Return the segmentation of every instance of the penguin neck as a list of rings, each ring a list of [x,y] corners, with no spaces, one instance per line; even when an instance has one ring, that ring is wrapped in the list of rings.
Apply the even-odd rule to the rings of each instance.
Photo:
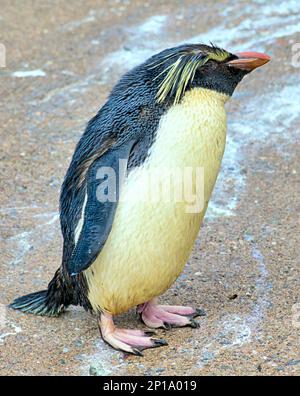
[[[168,111],[162,116],[153,144],[148,153],[148,162],[151,157],[151,163],[171,165],[170,161],[174,160],[178,161],[178,165],[187,166],[190,161],[188,157],[192,150],[202,155],[210,155],[200,152],[204,150],[214,149],[216,139],[221,145],[225,146],[226,130],[226,115],[224,105],[229,98],[226,94],[204,88],[195,88],[186,92],[180,103],[170,107]],[[184,157],[184,163],[180,163],[181,153]],[[191,156],[195,159],[197,157]]]
[[[198,87],[200,88],[194,88],[186,92],[185,96],[183,98],[182,102],[185,106],[194,105],[200,105],[198,106],[209,105],[214,107],[222,105],[223,107],[230,97],[228,94],[214,90],[206,88]]]

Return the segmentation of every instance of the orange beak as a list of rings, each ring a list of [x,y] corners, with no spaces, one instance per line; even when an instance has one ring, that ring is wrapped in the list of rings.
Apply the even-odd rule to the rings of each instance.
[[[237,53],[238,59],[237,59],[227,62],[227,65],[234,67],[251,72],[253,70],[265,64],[270,61],[271,57],[263,53],[253,52],[243,52],[241,53]]]

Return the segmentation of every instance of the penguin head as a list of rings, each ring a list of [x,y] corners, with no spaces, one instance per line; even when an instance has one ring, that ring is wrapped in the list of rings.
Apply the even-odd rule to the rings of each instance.
[[[187,91],[196,88],[204,88],[226,94],[228,97],[232,95],[236,87],[243,77],[256,68],[261,66],[269,61],[270,57],[265,54],[254,52],[247,52],[234,54],[213,45],[210,46],[202,44],[187,44],[165,50],[149,59],[146,66],[151,72],[152,76],[152,80],[156,86],[157,94],[156,96],[159,103],[170,101],[175,104],[179,102]]]

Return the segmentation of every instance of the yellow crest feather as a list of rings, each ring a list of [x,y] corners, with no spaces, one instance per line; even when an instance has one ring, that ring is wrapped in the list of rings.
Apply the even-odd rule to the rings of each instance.
[[[152,67],[153,68],[160,66],[170,61],[175,55],[177,59],[166,67],[155,79],[159,78],[162,74],[166,73],[166,75],[160,84],[157,94],[157,101],[160,103],[164,102],[168,96],[174,95],[174,105],[179,102],[187,87],[193,80],[197,69],[205,64],[210,60],[214,60],[218,62],[224,62],[230,55],[227,51],[213,46],[214,47],[191,45],[177,52],[170,53]]]

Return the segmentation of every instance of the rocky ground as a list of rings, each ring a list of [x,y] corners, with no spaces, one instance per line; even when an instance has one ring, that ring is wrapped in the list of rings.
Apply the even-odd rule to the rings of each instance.
[[[101,375],[105,374],[144,375],[300,375],[299,220],[300,169],[299,112],[300,58],[293,50],[300,39],[300,3],[296,1],[189,1],[90,0],[22,2],[2,0],[0,14],[0,42],[6,46],[6,68],[0,68],[1,193],[0,352],[0,374],[5,375]],[[62,244],[58,219],[58,200],[60,186],[75,146],[87,122],[104,102],[110,90],[121,74],[156,51],[179,42],[212,42],[231,50],[261,50],[272,56],[272,62],[245,79],[228,105],[228,141],[221,173],[202,229],[185,271],[162,299],[165,303],[194,305],[205,309],[207,316],[199,318],[201,325],[197,330],[184,328],[157,332],[170,343],[164,348],[145,351],[144,357],[126,356],[113,350],[100,339],[95,318],[78,308],[71,308],[63,316],[53,319],[36,317],[8,310],[5,306],[16,296],[44,288],[60,263]],[[133,311],[119,317],[118,324],[133,328],[139,322]]]

